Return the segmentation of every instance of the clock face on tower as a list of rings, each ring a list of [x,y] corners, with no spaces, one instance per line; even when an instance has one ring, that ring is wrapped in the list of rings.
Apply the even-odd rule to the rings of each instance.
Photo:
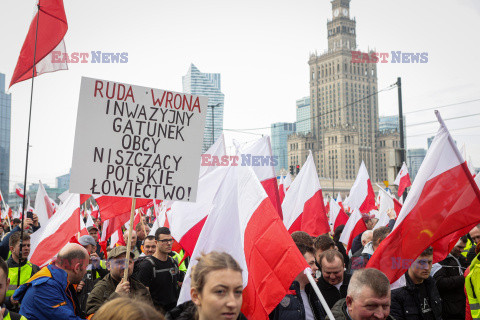
[[[339,9],[335,9],[334,14],[334,15],[336,18],[339,14]]]
[[[348,15],[348,9],[344,8],[342,11],[343,15],[346,16]]]

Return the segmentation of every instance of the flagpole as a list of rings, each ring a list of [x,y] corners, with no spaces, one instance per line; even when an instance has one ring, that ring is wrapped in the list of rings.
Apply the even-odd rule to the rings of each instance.
[[[128,236],[127,245],[126,258],[125,263],[124,276],[123,277],[125,282],[128,281],[128,276],[129,264],[131,248],[131,242],[133,226],[134,216],[136,204],[136,198],[132,198],[132,202],[130,218]]]
[[[31,121],[32,107],[33,93],[35,73],[36,59],[36,54],[38,34],[38,30],[40,9],[40,5],[37,3],[37,20],[35,34],[35,40],[33,60],[32,74],[31,91],[30,104],[29,111],[28,130],[27,135],[26,158],[25,166],[24,185],[24,192],[22,214],[20,236],[20,245],[18,275],[18,279],[17,286],[20,287],[21,265],[22,257],[23,235],[24,231],[25,209],[26,191],[27,177],[28,169],[29,147],[30,133]]]

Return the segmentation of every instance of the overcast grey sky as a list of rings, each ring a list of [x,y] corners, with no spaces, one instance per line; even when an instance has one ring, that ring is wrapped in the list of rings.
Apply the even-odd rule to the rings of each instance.
[[[69,27],[65,40],[67,52],[128,52],[128,64],[69,64],[70,70],[39,76],[35,82],[29,172],[29,182],[43,181],[54,187],[56,176],[67,173],[71,165],[80,78],[86,76],[182,92],[181,78],[187,71],[190,63],[194,63],[202,72],[219,72],[222,76],[222,90],[225,95],[225,128],[236,129],[267,127],[276,121],[295,122],[295,100],[308,95],[308,58],[311,52],[323,52],[327,47],[326,22],[333,17],[329,0],[255,0],[233,1],[229,0],[131,1],[122,0],[82,1],[64,0]],[[379,52],[401,51],[406,52],[428,52],[428,64],[378,64],[378,88],[382,89],[395,82],[398,76],[402,76],[404,109],[407,114],[407,124],[436,120],[432,111],[408,114],[412,111],[480,98],[478,76],[480,68],[478,33],[480,29],[480,4],[479,0],[435,1],[352,0],[350,13],[357,20],[357,41],[360,50],[375,49]],[[3,1],[0,5],[0,72],[5,73],[9,83],[33,13],[34,1]],[[23,180],[30,86],[30,80],[12,87],[11,186]],[[479,115],[446,122],[460,146],[465,143],[475,166],[480,166],[480,142]],[[407,127],[408,148],[426,147],[426,138],[437,131],[438,124]],[[397,89],[379,94],[380,116],[397,114]],[[480,101],[440,109],[444,118],[478,113]],[[256,135],[226,132],[229,146],[233,137],[244,142],[256,139]],[[252,132],[270,134],[270,129]]]

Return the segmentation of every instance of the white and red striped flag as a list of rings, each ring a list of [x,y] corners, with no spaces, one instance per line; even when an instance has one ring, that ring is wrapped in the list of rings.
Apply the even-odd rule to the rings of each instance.
[[[225,176],[228,171],[228,167],[220,167],[199,179],[197,195],[197,199],[195,203],[189,202],[173,202],[167,214],[167,218],[169,222],[172,236],[185,250],[190,255],[192,254],[203,226],[212,207],[213,200]]]
[[[282,208],[277,184],[277,180],[274,166],[275,162],[272,151],[269,136],[265,136],[246,146],[240,147],[240,160],[242,166],[251,166],[277,211],[280,217],[283,218]]]
[[[339,241],[347,246],[347,253],[350,251],[354,238],[363,232],[367,230],[364,220],[362,215],[358,209],[354,209],[353,213],[351,215],[348,220],[340,237]]]
[[[35,68],[34,75],[35,76],[45,73],[68,69],[66,62],[61,62],[56,60],[62,60],[63,56],[66,52],[65,45],[63,40],[68,28],[68,25],[62,0],[38,0],[33,20],[31,22],[27,35],[22,47],[17,63],[10,82],[10,87],[16,83],[32,78],[32,69]],[[36,38],[37,38],[35,66],[33,64]],[[37,28],[37,19],[38,21],[38,31]]]
[[[330,229],[323,200],[322,192],[311,150],[302,168],[296,178],[291,185],[282,204],[282,208],[284,215],[283,220],[287,230],[291,233],[298,231],[304,231],[313,236],[317,236],[321,234],[328,233]]]
[[[282,204],[285,197],[285,195],[289,188],[292,182],[292,179],[290,173],[287,173],[287,174],[284,179],[283,176],[281,176],[279,188],[279,193],[280,201]]]
[[[407,166],[406,166],[405,162],[404,162],[394,182],[394,184],[398,186],[398,196],[401,197],[407,187],[411,186],[411,182]]]
[[[242,166],[230,167],[224,181],[215,196],[213,209],[208,217],[197,243],[180,293],[179,304],[190,299],[190,280],[191,268],[197,263],[196,259],[202,253],[208,253],[212,251],[225,251],[235,258],[243,269],[243,280],[244,284],[242,313],[249,319],[268,319],[268,315],[280,302],[287,292],[292,282],[308,265],[285,228],[275,209],[251,168]]]
[[[36,265],[42,266],[49,262],[63,247],[75,235],[80,231],[80,203],[78,194],[70,194],[68,198],[63,204],[59,206],[58,211],[49,219],[47,224],[41,227],[41,229],[31,235],[31,250],[29,260]]]
[[[330,208],[329,215],[329,224],[333,227],[332,231],[336,230],[337,227],[341,225],[345,225],[348,221],[349,217],[344,211],[337,201],[332,198],[330,201],[329,210]]]
[[[348,198],[344,201],[344,205],[345,205],[353,209],[357,208],[361,213],[368,213],[376,207],[375,202],[375,196],[368,172],[364,162],[362,160],[358,173],[357,177],[350,191]]]
[[[405,273],[409,266],[424,250],[430,246],[434,247],[434,263],[443,260],[448,254],[460,237],[480,222],[480,191],[457,147],[440,117],[437,110],[436,113],[441,125],[417,174],[408,196],[397,219],[394,229],[386,239],[379,246],[366,266],[376,268],[384,272],[392,283]]]
[[[24,191],[22,186],[18,184],[15,185],[16,189],[16,193],[19,197],[23,198],[24,196]]]

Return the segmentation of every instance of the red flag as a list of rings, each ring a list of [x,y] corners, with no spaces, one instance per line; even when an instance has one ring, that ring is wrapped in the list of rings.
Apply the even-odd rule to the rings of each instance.
[[[362,215],[358,209],[354,209],[353,213],[349,218],[340,237],[339,241],[347,245],[347,253],[349,252],[352,246],[353,240],[358,235],[367,230],[365,223],[363,219]]]
[[[398,196],[401,197],[404,191],[407,187],[411,186],[410,175],[409,177],[408,169],[405,163],[403,163],[402,167],[397,176],[394,182],[394,184],[398,186]]]
[[[328,233],[330,229],[324,205],[322,192],[313,158],[311,151],[298,175],[291,185],[282,205],[282,209],[284,213],[284,223],[287,229],[291,233],[298,231],[304,231],[313,236],[317,236],[321,234]]]
[[[32,234],[31,239],[31,251],[29,259],[31,262],[37,265],[42,266],[50,261],[71,238],[73,236],[80,231],[80,221],[79,198],[78,194],[71,194],[68,198],[59,208],[55,215],[49,220],[47,225],[41,228],[42,232],[38,231]]]
[[[224,251],[232,255],[239,263],[243,270],[243,279],[246,286],[243,292],[243,299],[242,312],[248,319],[268,319],[268,315],[280,302],[287,292],[292,282],[308,265],[289,235],[267,195],[250,168],[242,166],[231,167],[215,197],[212,211],[209,215],[199,238],[191,259],[191,265],[196,264],[196,259],[202,252],[207,253],[213,251]],[[189,267],[179,299],[179,303],[190,300],[190,277],[191,267]]]
[[[368,263],[367,267],[374,267],[384,272],[392,283],[405,273],[411,263],[429,246],[434,246],[434,263],[444,259],[460,236],[466,234],[472,227],[480,222],[479,210],[480,206],[480,192],[446,127],[442,122],[440,128],[427,153],[397,220],[393,231],[379,246]]]
[[[101,241],[107,241],[113,234],[119,230],[121,234],[122,233],[121,229],[124,224],[129,221],[130,216],[130,212],[127,212],[122,215],[116,216],[110,219],[103,222],[102,231]]]
[[[91,217],[95,219],[98,219],[99,213],[99,212],[98,208],[96,208],[92,205],[94,204],[91,204]]]
[[[32,70],[35,66],[35,76],[49,72],[68,69],[65,62],[56,61],[66,53],[65,46],[63,39],[67,31],[68,27],[67,21],[62,0],[38,0],[38,6],[25,40],[22,47],[9,87],[16,83],[32,78]],[[35,47],[35,39],[37,38],[35,65],[33,67],[33,62]],[[37,28],[37,19],[38,21],[38,31]]]
[[[375,202],[375,195],[371,183],[368,172],[365,165],[362,160],[357,177],[351,189],[348,197],[343,203],[353,209],[357,208],[362,213],[368,213],[376,207]]]
[[[130,214],[132,203],[132,198],[119,197],[107,196],[94,196],[102,216],[102,220],[105,221],[117,216],[123,215],[127,213]],[[135,209],[142,207],[148,204],[152,200],[148,199],[136,199],[136,204]]]

